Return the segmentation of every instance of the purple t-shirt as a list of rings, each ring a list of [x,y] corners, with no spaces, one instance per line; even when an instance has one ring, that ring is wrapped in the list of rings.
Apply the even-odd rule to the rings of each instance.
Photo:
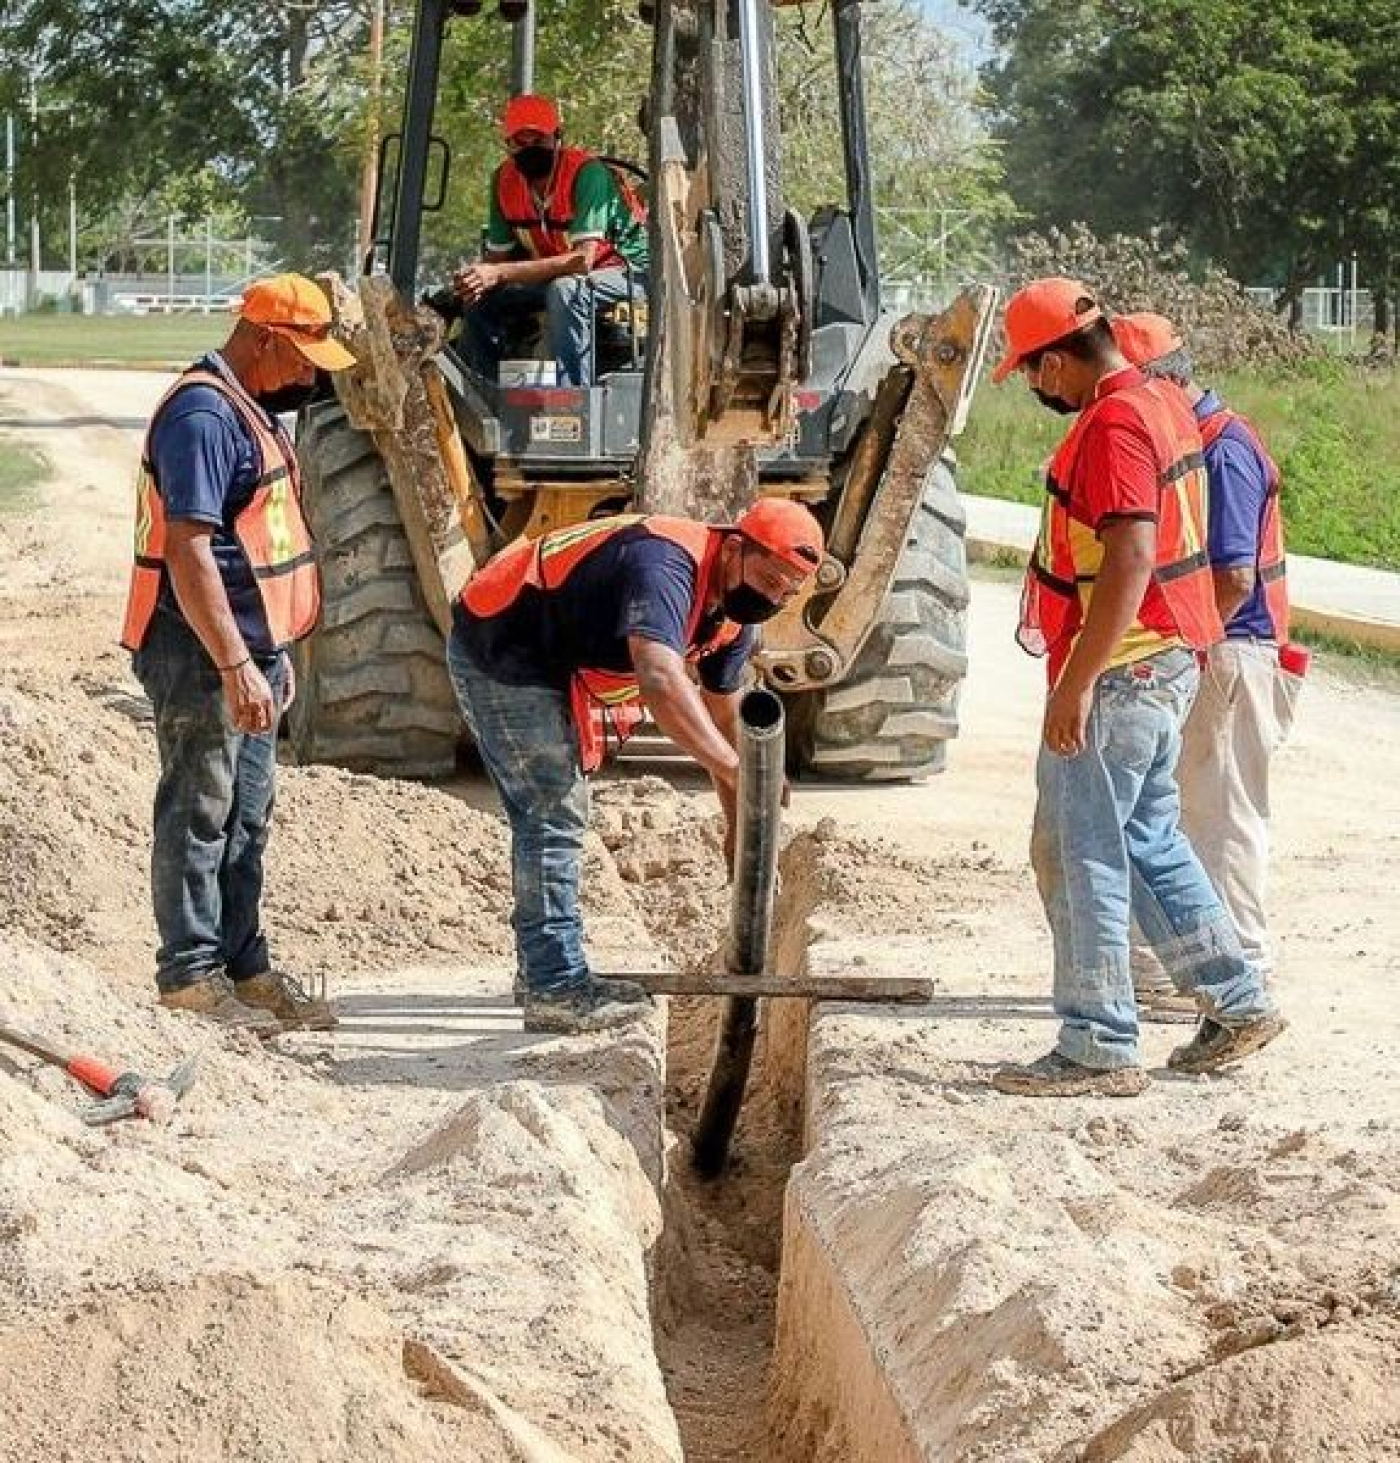
[[[1209,483],[1208,548],[1212,569],[1257,567],[1268,491],[1268,469],[1247,431],[1232,421],[1203,452]],[[1268,613],[1263,582],[1257,579],[1253,590],[1225,627],[1226,637],[1272,639],[1275,633]],[[1207,391],[1194,408],[1199,422],[1221,410],[1223,405],[1215,391]]]
[[[684,656],[690,647],[685,634],[696,595],[696,569],[690,555],[678,545],[634,525],[616,533],[578,564],[561,586],[546,593],[526,587],[509,610],[486,619],[473,614],[458,601],[454,610],[458,641],[483,672],[507,684],[564,686],[577,669],[595,669],[625,674],[633,670],[628,641],[630,635],[657,641]],[[757,642],[757,628],[749,626],[731,643],[697,661],[700,684],[713,693],[737,691]],[[718,626],[718,616],[698,625],[693,643],[704,643]]]

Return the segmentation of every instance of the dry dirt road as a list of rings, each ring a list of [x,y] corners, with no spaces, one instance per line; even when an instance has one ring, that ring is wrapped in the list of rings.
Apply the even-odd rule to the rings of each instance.
[[[269,916],[284,959],[346,994],[347,1031],[277,1053],[214,1044],[191,1112],[171,1130],[94,1137],[75,1123],[62,1079],[0,1063],[0,1418],[0,1461],[89,1457],[79,1422],[104,1418],[107,1458],[366,1459],[868,1459],[857,1422],[868,1400],[834,1380],[821,1408],[802,1384],[823,1319],[794,1312],[785,1275],[780,1346],[771,1355],[783,1183],[802,1139],[761,1086],[739,1139],[739,1181],[722,1193],[656,1188],[658,1085],[668,1081],[672,1125],[687,1121],[704,1052],[703,1017],[673,1008],[667,1076],[656,1030],[617,1050],[527,1042],[494,993],[508,979],[504,840],[482,788],[388,785],[323,769],[286,770],[272,861]],[[1309,686],[1293,742],[1279,761],[1274,909],[1291,1033],[1235,1078],[1161,1083],[1130,1105],[1008,1103],[985,1088],[988,1064],[1047,1045],[1048,946],[1025,859],[1040,672],[1012,646],[1015,586],[992,577],[976,583],[963,730],[946,775],[914,789],[798,788],[785,884],[795,948],[818,934],[911,942],[946,996],[925,1019],[822,1018],[813,1078],[824,1106],[794,1187],[818,1226],[825,1206],[853,1216],[826,1254],[894,1376],[923,1457],[1288,1463],[1399,1458],[1400,1088],[1393,1069],[1400,1027],[1400,697],[1395,682],[1323,665]],[[0,371],[0,432],[36,444],[55,468],[38,509],[0,521],[0,1011],[157,1066],[190,1046],[192,1025],[151,1010],[144,866],[153,763],[138,690],[115,643],[129,539],[130,481],[142,426],[164,383],[138,373]],[[628,952],[647,940],[677,961],[704,954],[724,916],[709,802],[696,781],[625,775],[601,786],[588,899],[596,939]],[[1180,1033],[1161,1028],[1147,1042],[1156,1063]],[[779,1406],[763,1412],[765,1367]]]

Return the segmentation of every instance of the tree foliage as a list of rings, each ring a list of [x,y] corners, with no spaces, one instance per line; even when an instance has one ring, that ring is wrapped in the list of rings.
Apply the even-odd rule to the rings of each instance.
[[[1330,262],[1355,252],[1368,279],[1384,287],[1394,274],[1397,246],[1396,182],[1400,158],[1400,107],[1392,74],[1400,38],[1400,9],[1393,5],[1339,5],[1333,0],[1213,0],[974,0],[1003,50],[985,74],[1000,114],[995,130],[1004,143],[1009,190],[1036,227],[1060,227],[1083,219],[1098,233],[1138,233],[1165,224],[1194,251],[1250,281],[1269,281],[1295,293]]]
[[[350,263],[357,216],[357,188],[367,140],[398,129],[415,7],[407,0],[390,3],[380,86],[376,92],[368,58],[370,0],[272,0],[254,7],[231,0],[9,0],[0,29],[0,108],[16,112],[21,129],[19,197],[25,205],[35,191],[46,208],[45,238],[63,233],[68,174],[73,174],[88,238],[118,263],[121,240],[164,232],[167,218],[244,217],[298,267]],[[877,205],[909,210],[908,238],[897,224],[885,229],[886,256],[923,266],[921,234],[952,218],[963,227],[953,246],[964,254],[1009,207],[998,187],[999,162],[979,128],[974,80],[914,0],[890,0],[867,8],[866,76]],[[539,0],[535,87],[561,98],[567,135],[593,149],[644,161],[647,148],[637,120],[649,83],[651,31],[638,17],[635,0]],[[476,248],[491,170],[501,155],[497,119],[509,87],[512,32],[492,6],[449,27],[434,127],[451,149],[447,203],[424,227],[425,267],[439,270]],[[826,4],[780,12],[778,67],[790,199],[804,209],[845,198],[833,49]],[[36,129],[26,123],[31,80],[41,108]]]
[[[86,213],[110,233],[119,223],[148,232],[170,212],[191,215],[232,203],[246,216],[257,216],[289,258],[313,262],[342,250],[353,220],[356,122],[364,91],[358,68],[367,26],[365,4],[347,0],[313,4],[276,0],[250,7],[221,0],[11,0],[0,26],[1,54],[11,60],[0,77],[0,99],[26,133],[21,151],[20,197],[63,198],[70,173]],[[37,113],[28,127],[31,97]]]

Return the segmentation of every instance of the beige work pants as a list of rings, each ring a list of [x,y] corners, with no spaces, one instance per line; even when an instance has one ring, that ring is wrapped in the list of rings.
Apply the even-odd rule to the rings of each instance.
[[[1270,842],[1269,761],[1290,733],[1302,679],[1280,668],[1274,645],[1245,639],[1228,639],[1209,650],[1203,669],[1198,696],[1186,723],[1177,774],[1182,800],[1182,824],[1191,843],[1238,929],[1245,953],[1267,979],[1273,975],[1273,957],[1268,938],[1265,905]]]

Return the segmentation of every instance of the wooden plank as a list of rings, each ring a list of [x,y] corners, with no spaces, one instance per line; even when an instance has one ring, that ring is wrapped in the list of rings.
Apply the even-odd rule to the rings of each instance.
[[[903,1004],[928,1002],[934,994],[934,981],[924,977],[861,974],[799,975],[752,975],[727,972],[688,972],[658,970],[650,971],[599,971],[606,978],[630,981],[657,995],[731,996]]]

